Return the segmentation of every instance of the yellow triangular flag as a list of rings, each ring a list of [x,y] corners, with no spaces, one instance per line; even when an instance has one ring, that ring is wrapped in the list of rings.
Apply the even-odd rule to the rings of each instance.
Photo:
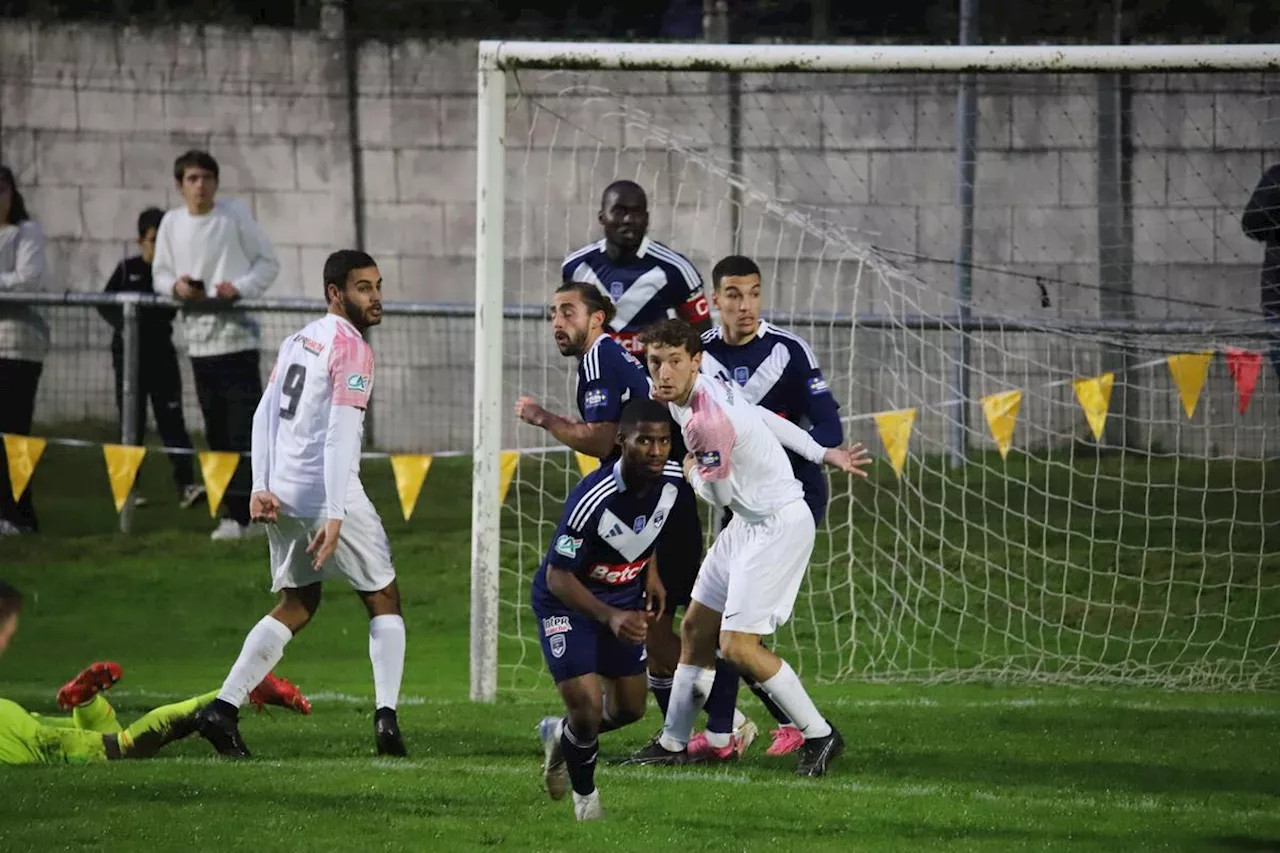
[[[1203,385],[1207,375],[1208,367],[1213,355],[1212,351],[1197,353],[1188,353],[1169,356],[1167,362],[1174,381],[1179,391],[1185,412],[1188,418],[1193,417]]]
[[[144,447],[109,444],[104,444],[103,448],[110,484],[117,512],[122,511],[126,499],[132,488],[140,465],[146,452]]]
[[[877,413],[875,418],[880,438],[896,474],[900,478],[907,456],[910,437],[917,409],[909,409]]]
[[[1021,391],[1014,390],[990,395],[982,398],[981,402],[988,424],[1002,457],[1006,458],[1010,448],[1021,398]]]
[[[398,455],[390,457],[403,516],[407,522],[410,518],[433,459],[432,455]]]
[[[581,473],[584,477],[598,467],[600,463],[598,458],[582,453],[575,451],[575,455]]]
[[[1114,382],[1114,373],[1109,372],[1096,377],[1075,379],[1073,383],[1076,396],[1084,412],[1096,440],[1101,441],[1109,406],[1109,400]]]
[[[45,439],[19,435],[4,434],[3,439],[7,457],[8,479],[14,502],[20,500],[28,485],[40,458],[47,444]]]
[[[240,462],[240,454],[233,452],[225,452],[205,451],[198,454],[203,479],[205,485],[210,516],[215,517],[228,485]]]
[[[505,499],[512,479],[516,470],[519,458],[519,451],[502,451],[500,458],[500,492],[499,499],[500,505],[505,503]]]

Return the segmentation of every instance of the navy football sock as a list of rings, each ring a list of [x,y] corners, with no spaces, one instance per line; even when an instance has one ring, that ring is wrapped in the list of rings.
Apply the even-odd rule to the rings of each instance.
[[[573,734],[567,718],[562,728],[561,745],[572,787],[575,793],[585,796],[595,791],[594,774],[598,750],[598,738],[592,738],[588,741],[584,741]]]
[[[673,680],[671,676],[656,676],[651,673],[648,677],[648,685],[657,703],[663,717],[666,716],[670,700]]]
[[[710,693],[704,705],[708,718],[706,730],[712,733],[731,734],[734,728],[734,713],[736,706],[739,681],[739,672],[733,665],[723,658],[717,658],[714,682]]]

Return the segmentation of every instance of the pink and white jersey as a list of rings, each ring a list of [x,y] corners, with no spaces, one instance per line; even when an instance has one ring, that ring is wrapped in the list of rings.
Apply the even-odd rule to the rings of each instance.
[[[281,500],[286,515],[305,518],[325,517],[326,499],[325,448],[337,407],[352,407],[361,410],[359,421],[349,424],[355,435],[341,437],[354,442],[345,496],[340,505],[365,492],[359,478],[359,448],[363,433],[363,410],[367,408],[373,385],[374,358],[372,350],[349,320],[329,313],[283,341],[263,400],[269,416],[269,435],[264,437],[267,449],[265,480],[262,484]],[[260,448],[254,447],[255,463],[260,457]]]
[[[690,480],[699,496],[711,503],[729,507],[735,515],[750,523],[763,521],[791,502],[803,500],[803,486],[796,478],[780,437],[778,425],[763,420],[769,418],[782,422],[781,418],[750,403],[737,388],[718,378],[699,374],[686,405],[668,404],[672,415],[680,426],[689,450],[699,462]],[[819,459],[824,451],[814,443],[813,447]]]

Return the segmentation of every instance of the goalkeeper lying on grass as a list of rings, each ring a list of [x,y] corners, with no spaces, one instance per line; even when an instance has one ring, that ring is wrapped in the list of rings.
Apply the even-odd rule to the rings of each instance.
[[[50,718],[30,713],[17,704],[0,698],[0,765],[51,764],[79,764],[154,756],[162,747],[196,731],[195,714],[217,696],[217,690],[152,710],[128,728],[123,729],[102,693],[121,679],[121,668],[115,662],[94,663],[57,691],[57,705],[73,712],[69,718]],[[278,705],[308,714],[311,706],[294,685],[269,673],[251,694],[249,700],[260,708],[267,704]],[[0,657],[16,632],[22,599],[17,590],[0,580]]]

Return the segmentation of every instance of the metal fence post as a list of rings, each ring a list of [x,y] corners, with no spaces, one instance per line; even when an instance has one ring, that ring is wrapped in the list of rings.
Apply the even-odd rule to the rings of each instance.
[[[132,445],[135,433],[140,432],[137,420],[137,402],[142,391],[140,385],[139,330],[139,305],[136,298],[129,298],[121,304],[123,321],[122,327],[123,349],[121,412],[121,444]],[[131,533],[136,483],[130,491],[120,515],[120,530],[124,533]]]

